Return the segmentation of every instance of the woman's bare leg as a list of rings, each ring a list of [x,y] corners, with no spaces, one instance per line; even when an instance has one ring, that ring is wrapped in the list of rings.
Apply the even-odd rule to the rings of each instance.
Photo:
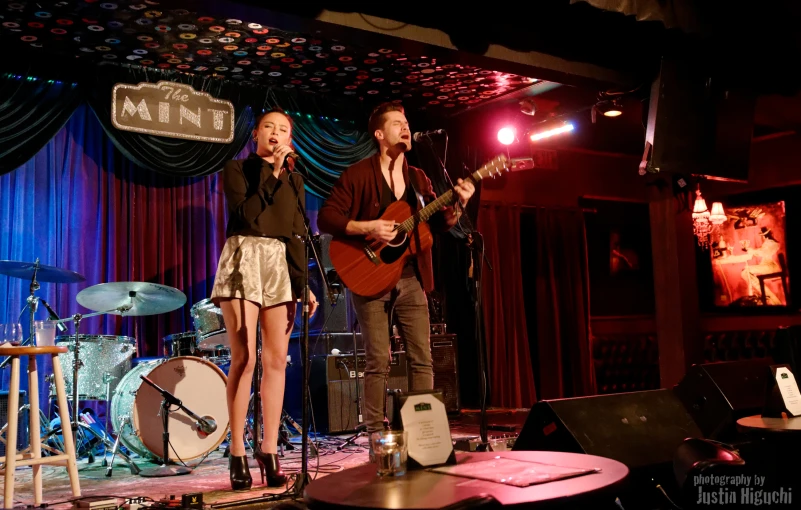
[[[244,434],[256,359],[256,343],[259,312],[259,305],[242,299],[234,298],[220,301],[219,305],[222,312],[230,344],[231,358],[226,391],[231,435],[230,450],[230,456],[245,456]]]
[[[286,376],[286,361],[289,339],[293,328],[296,305],[293,301],[268,308],[263,308],[260,312],[260,318],[262,345],[262,366],[261,397],[264,427],[264,431],[261,449],[264,453],[277,453],[278,435],[282,410]]]

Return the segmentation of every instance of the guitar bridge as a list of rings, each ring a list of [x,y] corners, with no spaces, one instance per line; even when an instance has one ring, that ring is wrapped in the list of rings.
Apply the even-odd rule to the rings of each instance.
[[[375,265],[379,265],[381,262],[377,255],[374,251],[370,246],[365,244],[363,250],[365,254],[371,262],[375,264]]]

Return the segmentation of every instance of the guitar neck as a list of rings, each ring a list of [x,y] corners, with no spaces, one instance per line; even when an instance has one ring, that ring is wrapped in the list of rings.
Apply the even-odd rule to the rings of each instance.
[[[399,225],[399,230],[409,233],[417,224],[426,222],[438,211],[453,204],[457,201],[458,196],[452,188],[444,193]],[[476,184],[480,178],[477,171],[466,179]]]

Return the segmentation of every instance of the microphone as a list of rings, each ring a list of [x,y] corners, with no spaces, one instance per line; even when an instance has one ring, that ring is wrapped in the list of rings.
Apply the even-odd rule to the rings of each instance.
[[[445,134],[445,129],[435,129],[437,130],[432,130],[421,132],[415,132],[413,135],[413,140],[416,142],[420,142],[423,137],[429,137],[432,135],[440,135]]]
[[[209,435],[216,431],[217,427],[216,421],[210,416],[205,416],[198,420],[195,424],[198,429],[205,434]]]
[[[49,319],[57,321],[61,320],[56,313],[44,299],[39,298],[39,300],[45,307],[49,314]],[[59,330],[63,332],[67,330],[66,326],[62,322],[57,322],[56,325]]]

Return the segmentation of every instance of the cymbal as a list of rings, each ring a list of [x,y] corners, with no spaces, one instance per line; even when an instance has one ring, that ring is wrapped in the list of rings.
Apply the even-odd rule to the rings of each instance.
[[[91,310],[117,315],[132,316],[142,316],[166,313],[177,309],[184,305],[187,299],[184,293],[172,287],[158,284],[143,282],[111,282],[86,288],[77,294],[76,298],[79,304]]]
[[[69,270],[41,264],[39,264],[36,274],[36,278],[39,282],[62,283],[75,283],[85,281],[85,277],[78,273]],[[31,262],[11,261],[5,260],[0,262],[0,274],[27,280],[32,280],[36,264]]]

